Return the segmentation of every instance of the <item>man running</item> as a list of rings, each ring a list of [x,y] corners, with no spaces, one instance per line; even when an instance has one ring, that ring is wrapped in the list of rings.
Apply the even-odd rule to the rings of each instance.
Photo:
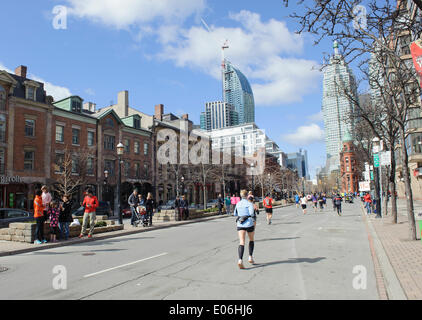
[[[297,193],[295,196],[296,209],[297,208],[299,208],[300,204],[300,197]]]
[[[267,217],[267,223],[269,226],[272,222],[273,206],[272,207],[273,200],[270,196],[270,194],[267,194],[266,198],[264,199],[263,204],[264,205]]]
[[[338,195],[334,198],[334,204],[337,210],[338,215],[341,216],[342,210],[341,206],[342,202],[342,196],[341,198],[340,194],[336,194]]]
[[[303,212],[304,216],[306,214],[307,204],[308,201],[306,196],[303,193],[301,200],[300,198],[301,205]]]

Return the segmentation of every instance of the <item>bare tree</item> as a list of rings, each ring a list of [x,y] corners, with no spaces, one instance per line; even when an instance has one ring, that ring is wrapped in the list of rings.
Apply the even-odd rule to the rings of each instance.
[[[290,16],[300,23],[299,33],[308,32],[317,36],[315,43],[319,44],[323,38],[330,38],[339,42],[342,48],[342,53],[348,63],[356,62],[361,67],[368,64],[372,54],[381,63],[378,67],[381,73],[384,91],[381,95],[383,102],[392,106],[392,119],[398,127],[399,139],[398,143],[401,150],[401,159],[406,196],[407,210],[409,225],[409,235],[411,239],[416,239],[416,228],[414,214],[413,200],[408,163],[408,155],[406,145],[407,125],[409,110],[416,105],[420,105],[418,78],[414,69],[409,60],[402,59],[403,53],[396,49],[396,42],[403,39],[407,42],[416,40],[419,36],[422,29],[420,19],[411,19],[406,7],[406,1],[388,0],[382,1],[370,0],[365,3],[366,15],[358,15],[356,9],[361,7],[361,0],[340,0],[336,1],[324,0],[314,1],[314,7],[304,6],[304,1],[300,0],[298,4],[305,7],[305,14],[299,14],[295,13]],[[420,9],[422,1],[413,1]],[[283,1],[288,6],[288,0]]]

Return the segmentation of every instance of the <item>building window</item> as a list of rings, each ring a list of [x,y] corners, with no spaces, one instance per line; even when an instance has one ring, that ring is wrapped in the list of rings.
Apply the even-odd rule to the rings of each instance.
[[[149,144],[148,143],[144,143],[144,155],[148,155]]]
[[[63,166],[64,160],[64,154],[60,153],[56,153],[55,164],[55,172],[60,172],[61,174],[64,170],[64,164]]]
[[[79,160],[77,156],[72,156],[72,166],[71,173],[73,174],[77,174],[79,171]]]
[[[114,176],[115,174],[115,161],[113,160],[105,160],[104,168],[108,171],[109,176]]]
[[[31,86],[28,86],[27,89],[26,94],[27,92],[27,97],[25,97],[29,100],[35,101],[35,87]]]
[[[134,128],[139,129],[140,129],[140,119],[134,118]]]
[[[108,135],[104,135],[104,149],[107,150],[114,150],[115,146],[115,137],[113,136]]]
[[[7,97],[5,89],[0,85],[0,109],[1,111],[5,111],[6,109],[6,97]]]
[[[93,146],[94,144],[95,133],[90,131],[88,131],[87,144],[89,146]]]
[[[0,148],[0,174],[4,174],[5,172],[5,150],[4,148]]]
[[[64,142],[64,127],[59,125],[56,125],[56,141],[59,142]]]
[[[25,119],[25,136],[30,137],[34,137],[35,135],[35,120],[27,119]]]
[[[135,178],[140,178],[140,165],[139,163],[135,163],[134,165],[135,173]]]
[[[81,102],[79,101],[74,100],[73,99],[71,108],[73,112],[81,113],[82,105],[81,107]]]
[[[112,127],[114,127],[114,122],[111,118],[107,118],[106,121],[106,125]]]
[[[413,153],[422,153],[422,133],[418,134],[416,134],[412,136],[412,149]]]
[[[77,145],[79,145],[80,139],[80,130],[78,129],[73,128],[72,131],[72,144]]]
[[[0,117],[0,142],[6,142],[6,119],[5,115],[1,114]]]
[[[144,178],[147,179],[148,179],[149,175],[148,169],[148,165],[146,164],[144,164]]]
[[[130,141],[129,139],[125,139],[123,140],[124,148],[124,152],[126,153],[130,153]]]
[[[139,154],[140,152],[140,143],[137,141],[135,141],[134,144],[134,152],[135,154]]]
[[[33,151],[25,151],[24,154],[24,170],[34,170],[34,158],[35,152]]]
[[[128,161],[124,161],[124,175],[127,177],[131,176],[130,175],[130,162]]]
[[[92,158],[87,158],[87,162],[86,166],[87,168],[86,167],[87,171],[86,169],[88,175],[93,175],[94,173],[94,159]]]

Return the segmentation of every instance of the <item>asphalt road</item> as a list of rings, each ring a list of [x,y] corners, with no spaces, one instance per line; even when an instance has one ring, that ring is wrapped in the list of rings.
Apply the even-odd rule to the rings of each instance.
[[[245,257],[245,271],[237,268],[237,256],[238,240],[233,217],[192,224],[121,237],[0,258],[0,267],[7,267],[7,271],[0,272],[0,299],[194,299],[226,300],[232,299],[378,299],[373,265],[366,231],[359,205],[344,204],[344,212],[341,218],[334,213],[330,205],[322,212],[315,213],[310,209],[305,217],[300,209],[289,207],[275,210],[272,225],[266,225],[264,212],[259,215],[256,234],[255,255],[256,266],[247,263],[248,252],[246,244]],[[366,270],[366,288],[356,289],[353,285],[357,274],[353,273],[355,266],[363,266],[358,270]]]

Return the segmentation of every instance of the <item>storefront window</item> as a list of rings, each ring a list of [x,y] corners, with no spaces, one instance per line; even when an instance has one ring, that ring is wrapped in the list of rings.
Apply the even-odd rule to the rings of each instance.
[[[415,153],[419,154],[422,153],[422,133],[418,133],[420,134],[414,134],[412,137],[412,152]]]

